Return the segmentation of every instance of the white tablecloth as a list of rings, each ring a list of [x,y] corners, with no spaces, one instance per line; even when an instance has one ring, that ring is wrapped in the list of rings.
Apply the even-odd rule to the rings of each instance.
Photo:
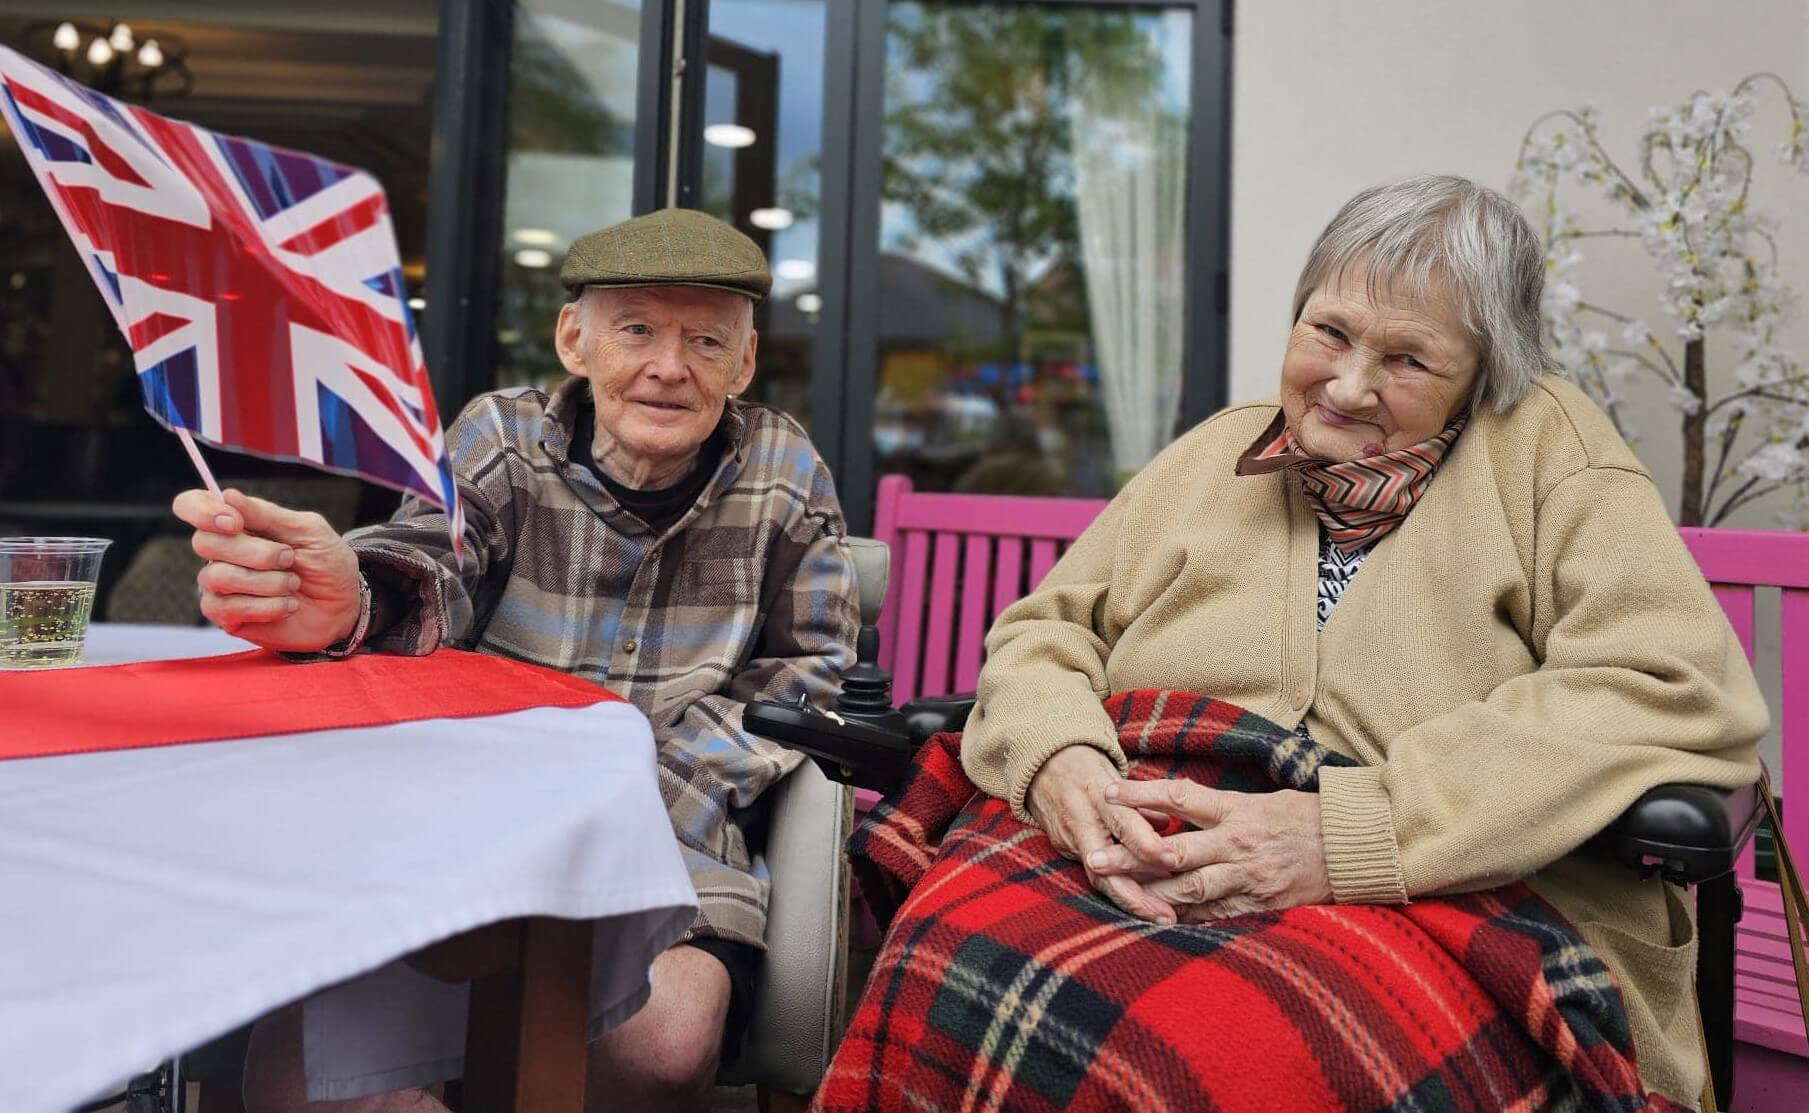
[[[428,943],[486,923],[528,914],[614,919],[605,930],[612,947],[597,955],[593,1007],[631,1012],[645,993],[648,963],[689,925],[696,903],[657,790],[653,744],[646,720],[627,704],[607,703],[579,710],[540,709],[484,719],[427,720],[386,727],[0,762],[0,1112],[59,1113],[117,1080],[314,991],[377,968]],[[89,663],[202,655],[241,647],[218,631],[100,626],[90,632]]]

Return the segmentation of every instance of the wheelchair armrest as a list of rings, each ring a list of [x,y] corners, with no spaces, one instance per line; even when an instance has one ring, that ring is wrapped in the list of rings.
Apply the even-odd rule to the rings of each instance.
[[[832,781],[886,793],[904,780],[916,748],[935,732],[962,730],[976,699],[971,693],[938,697],[922,697],[908,702],[889,723],[873,718],[833,716],[803,706],[757,701],[745,705],[744,725],[751,732],[809,755]]]
[[[901,709],[909,729],[910,743],[913,751],[935,733],[963,730],[976,701],[975,693],[961,693],[942,696],[916,698],[907,702]]]
[[[742,720],[748,731],[802,752],[814,760],[830,780],[886,793],[902,781],[909,767],[913,749],[900,723],[897,727],[828,714],[806,706],[756,701],[746,704]]]
[[[1696,884],[1732,872],[1736,859],[1753,834],[1762,811],[1757,784],[1729,790],[1690,784],[1667,784],[1648,791],[1589,843],[1643,875],[1658,872],[1675,884]]]

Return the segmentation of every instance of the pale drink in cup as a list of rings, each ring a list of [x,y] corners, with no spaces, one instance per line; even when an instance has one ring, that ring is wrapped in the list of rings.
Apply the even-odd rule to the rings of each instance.
[[[79,663],[92,607],[102,555],[111,542],[105,539],[70,537],[0,537],[0,668],[52,667]]]

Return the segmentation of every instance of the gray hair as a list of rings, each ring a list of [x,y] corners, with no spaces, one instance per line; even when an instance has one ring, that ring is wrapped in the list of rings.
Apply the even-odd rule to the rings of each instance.
[[[1543,372],[1558,369],[1542,343],[1540,307],[1544,281],[1544,254],[1538,237],[1516,205],[1501,194],[1459,176],[1423,175],[1363,190],[1344,205],[1318,237],[1296,284],[1292,316],[1297,322],[1311,293],[1338,279],[1348,267],[1361,266],[1370,285],[1422,300],[1442,284],[1456,303],[1480,355],[1475,397],[1477,404],[1504,411],[1520,400]]]

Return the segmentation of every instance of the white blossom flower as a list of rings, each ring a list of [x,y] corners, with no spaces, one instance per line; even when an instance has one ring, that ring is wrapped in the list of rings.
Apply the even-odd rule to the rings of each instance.
[[[1765,481],[1774,482],[1786,481],[1801,473],[1805,464],[1804,453],[1791,444],[1784,442],[1774,442],[1757,449],[1746,457],[1739,466],[1739,472]]]
[[[1701,407],[1702,399],[1686,386],[1680,383],[1673,383],[1668,390],[1668,400],[1673,408],[1686,415],[1694,415]]]

